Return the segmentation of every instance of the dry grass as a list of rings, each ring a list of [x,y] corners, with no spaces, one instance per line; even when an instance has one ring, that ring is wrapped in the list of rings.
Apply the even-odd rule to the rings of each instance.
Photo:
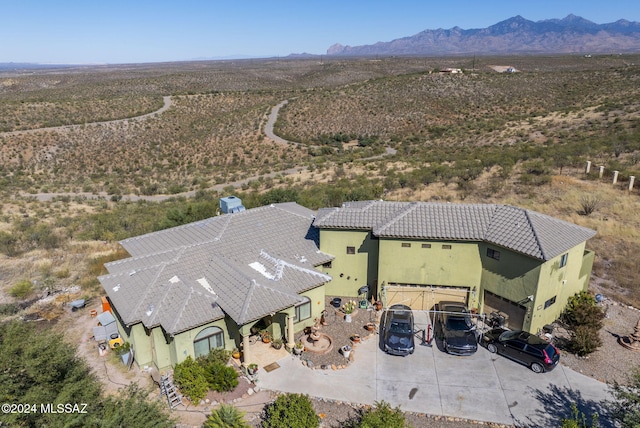
[[[274,187],[305,189],[320,184],[332,185],[344,177],[354,183],[362,179],[386,190],[380,196],[392,200],[428,200],[505,203],[527,207],[598,230],[598,234],[588,245],[598,252],[594,272],[600,282],[627,303],[640,304],[640,275],[631,263],[640,246],[637,191],[629,194],[620,187],[580,174],[587,156],[597,165],[620,168],[623,180],[635,171],[638,158],[637,124],[640,119],[639,83],[638,57],[602,56],[589,61],[573,57],[513,57],[507,62],[521,71],[516,74],[496,73],[488,65],[505,63],[501,58],[479,58],[471,71],[472,58],[400,58],[377,61],[361,60],[235,61],[113,67],[0,76],[0,128],[11,131],[50,125],[121,119],[114,123],[20,134],[0,134],[0,187],[3,193],[0,217],[0,231],[8,232],[26,215],[54,225],[56,232],[65,235],[67,218],[110,209],[111,204],[68,198],[46,203],[12,198],[16,192],[107,192],[111,194],[175,194],[298,166],[303,170],[294,176],[263,180],[244,186],[259,193]],[[24,278],[63,285],[79,284],[90,290],[96,285],[90,265],[102,252],[114,252],[112,244],[87,244],[67,240],[61,249],[32,251],[16,259],[2,256],[3,270],[0,289]],[[265,139],[262,130],[271,107],[286,99],[290,101],[279,116],[275,131],[291,140],[315,144],[323,135],[352,134],[356,139],[330,147],[325,154],[310,153],[305,146],[280,146]],[[561,174],[543,186],[524,185],[521,178],[534,160]],[[581,197],[596,193],[604,200],[601,208],[589,217],[579,215]],[[166,95],[172,95],[172,107],[161,115],[134,122],[125,118],[157,109]],[[357,160],[380,151],[384,145],[399,149],[395,157],[366,161]],[[426,179],[419,173],[446,166],[451,174]],[[358,147],[357,137],[377,136],[380,140],[371,147]],[[463,75],[442,75],[433,71],[445,67],[465,68]],[[479,165],[466,182],[458,176]],[[514,165],[497,158],[504,154],[515,157]],[[562,147],[564,152],[543,153]]]

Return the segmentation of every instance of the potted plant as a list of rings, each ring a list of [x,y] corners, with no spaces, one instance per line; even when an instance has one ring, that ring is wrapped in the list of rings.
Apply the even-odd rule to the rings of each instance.
[[[351,317],[356,308],[357,304],[356,304],[355,300],[350,300],[342,306],[341,310],[345,315],[345,321],[347,322],[351,322]]]
[[[247,373],[250,375],[254,375],[257,373],[258,369],[258,365],[256,363],[252,363],[247,366]]]
[[[239,360],[241,357],[241,353],[239,349],[235,348],[232,350],[232,354],[231,354],[233,358]]]
[[[294,346],[293,350],[294,354],[299,355],[303,352],[304,346],[302,342],[303,341],[297,341]]]
[[[263,343],[267,343],[271,342],[272,338],[272,337],[271,333],[265,330],[261,332],[261,336]]]
[[[276,349],[281,349],[283,345],[283,341],[282,338],[277,338],[272,340],[272,347]]]
[[[354,343],[359,343],[361,339],[360,335],[358,334],[353,334],[350,338],[350,340]]]

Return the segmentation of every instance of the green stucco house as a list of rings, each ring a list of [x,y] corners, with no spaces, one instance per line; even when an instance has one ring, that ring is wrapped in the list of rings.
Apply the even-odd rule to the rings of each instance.
[[[294,334],[313,324],[325,308],[325,296],[358,296],[365,287],[368,291],[367,298],[382,299],[386,306],[400,302],[418,310],[431,310],[442,300],[460,300],[480,314],[500,310],[508,316],[508,326],[535,332],[558,317],[570,296],[587,288],[594,257],[584,246],[594,231],[532,211],[504,205],[368,201],[347,203],[339,208],[325,208],[315,212],[294,203],[277,204],[216,216],[209,219],[120,241],[131,257],[105,265],[109,274],[98,277],[111,303],[121,336],[132,345],[138,365],[166,369],[191,356],[196,358],[214,348],[243,348],[245,363],[252,362],[251,338],[264,329],[293,347]]]
[[[243,349],[245,364],[252,361],[250,338],[260,331],[268,330],[274,338],[283,338],[291,348],[295,333],[314,323],[324,309],[324,284],[332,279],[318,270],[318,266],[330,262],[333,257],[318,250],[318,230],[312,226],[315,212],[294,203],[283,203],[214,217],[193,223],[124,240],[120,243],[132,257],[104,265],[110,274],[98,277],[110,301],[122,337],[132,345],[138,365],[166,369],[191,357],[206,355],[212,348]]]
[[[348,203],[339,208],[325,208],[318,211],[314,224],[320,231],[320,250],[336,257],[321,270],[333,279],[325,287],[327,294],[355,296],[364,284],[387,305],[403,303],[417,310],[432,310],[439,301],[451,300],[462,301],[475,312],[488,314],[496,309],[506,314],[508,327],[534,332],[558,318],[569,297],[587,288],[595,254],[585,249],[586,241],[595,235],[595,231],[529,210],[504,205],[409,202],[366,201]]]

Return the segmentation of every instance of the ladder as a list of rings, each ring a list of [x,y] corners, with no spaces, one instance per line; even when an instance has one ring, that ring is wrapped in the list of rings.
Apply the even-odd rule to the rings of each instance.
[[[179,405],[182,405],[182,396],[178,392],[176,387],[171,380],[168,374],[164,374],[166,375],[161,376],[160,383],[160,396],[165,395],[168,401],[170,408],[173,409]]]

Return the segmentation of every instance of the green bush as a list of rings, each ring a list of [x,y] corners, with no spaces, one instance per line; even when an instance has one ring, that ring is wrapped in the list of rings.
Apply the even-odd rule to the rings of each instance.
[[[602,321],[605,315],[603,310],[598,306],[594,296],[584,290],[569,298],[567,305],[561,317],[564,322],[573,330],[572,337],[568,344],[569,350],[577,355],[584,356],[594,351],[601,346],[602,341],[599,335],[599,331],[602,326]]]
[[[581,325],[576,327],[569,344],[569,350],[574,353],[580,356],[584,356],[593,352],[602,345],[602,341],[599,335],[599,329],[589,325]]]
[[[209,385],[206,376],[205,368],[189,356],[183,362],[176,365],[174,371],[174,378],[175,382],[179,387],[183,395],[189,398],[193,403],[197,403],[205,397],[209,389]]]
[[[9,289],[9,294],[13,297],[20,299],[24,299],[33,293],[33,285],[31,281],[24,279],[17,283]]]
[[[220,392],[231,391],[238,386],[238,374],[234,368],[218,362],[214,362],[205,366],[205,377],[208,383],[210,389]]]
[[[399,407],[391,408],[390,404],[383,401],[375,403],[375,407],[362,413],[360,421],[353,425],[356,428],[404,428],[406,425],[405,417]]]
[[[202,428],[249,428],[249,425],[243,420],[244,412],[242,412],[232,405],[221,404],[219,408],[213,410],[204,423]]]
[[[583,291],[573,296],[568,299],[568,302],[562,315],[562,320],[573,328],[584,325],[589,325],[598,330],[602,325],[602,320],[605,315],[602,309],[598,306],[594,296],[586,291]]]
[[[263,416],[262,427],[267,428],[315,428],[319,426],[319,421],[308,395],[288,393],[279,396],[274,402],[265,407]]]

